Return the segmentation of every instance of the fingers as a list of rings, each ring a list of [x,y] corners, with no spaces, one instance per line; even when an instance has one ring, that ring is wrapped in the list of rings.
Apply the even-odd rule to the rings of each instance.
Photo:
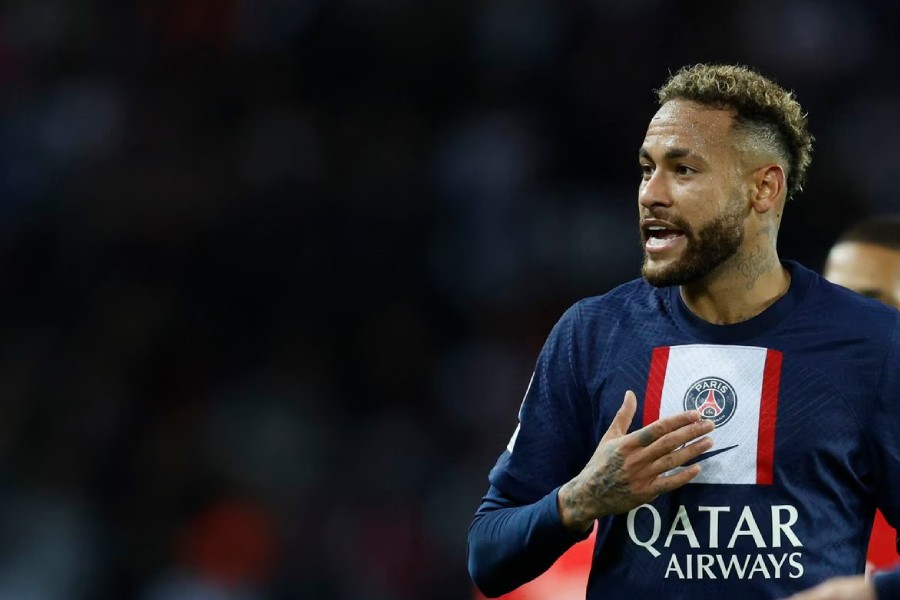
[[[651,461],[672,453],[686,444],[713,431],[714,427],[714,422],[704,419],[702,420],[693,422],[671,432],[666,434],[647,447],[647,459]]]
[[[695,410],[691,411],[687,411],[661,419],[645,427],[634,432],[635,438],[640,445],[645,447],[649,446],[661,438],[670,433],[674,432],[687,426],[701,421],[701,417],[698,411]],[[692,436],[690,439],[698,436]]]
[[[658,477],[652,485],[652,491],[655,496],[670,492],[683,486],[698,476],[701,470],[700,466],[695,464],[688,467],[681,471],[672,475]]]
[[[611,424],[601,442],[611,438],[620,437],[626,435],[635,415],[637,402],[635,394],[629,389],[625,395],[624,400],[620,408],[617,412]]]
[[[666,453],[655,460],[652,466],[653,471],[657,473],[664,473],[685,464],[696,458],[714,446],[712,438],[703,438],[695,442],[687,445],[673,452]],[[657,443],[662,443],[662,439]]]

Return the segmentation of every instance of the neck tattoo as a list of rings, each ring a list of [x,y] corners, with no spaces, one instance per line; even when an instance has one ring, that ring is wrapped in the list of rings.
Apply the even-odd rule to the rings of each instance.
[[[760,276],[771,269],[775,263],[775,255],[763,245],[759,245],[751,251],[738,265],[739,271],[747,279],[746,290],[752,290]]]

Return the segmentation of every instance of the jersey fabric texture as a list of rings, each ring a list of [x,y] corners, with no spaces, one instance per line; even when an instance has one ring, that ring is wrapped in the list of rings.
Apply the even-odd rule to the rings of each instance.
[[[556,501],[557,488],[581,472],[630,389],[638,395],[638,407],[631,431],[683,410],[695,409],[716,423],[713,449],[698,457],[703,473],[691,483],[624,514],[599,519],[587,599],[726,597],[730,600],[784,597],[837,575],[862,574],[875,507],[879,507],[894,527],[900,518],[900,312],[832,284],[795,262],[784,262],[792,277],[788,292],[758,316],[734,325],[713,325],[695,316],[684,304],[677,287],[654,288],[641,278],[601,296],[582,300],[567,311],[548,337],[519,413],[519,426],[489,476],[491,485],[469,531],[469,570],[486,595],[500,595],[537,576],[574,542],[586,536],[567,531],[560,522]],[[897,592],[898,574],[888,573],[875,580],[881,596]]]

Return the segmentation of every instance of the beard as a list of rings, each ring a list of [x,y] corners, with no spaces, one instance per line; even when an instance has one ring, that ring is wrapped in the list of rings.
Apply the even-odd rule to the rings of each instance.
[[[704,278],[737,253],[744,240],[745,230],[741,215],[736,211],[718,217],[702,226],[694,232],[683,223],[674,222],[684,233],[686,245],[682,256],[670,264],[658,266],[652,265],[646,252],[642,268],[642,275],[652,286],[661,287],[690,284]]]

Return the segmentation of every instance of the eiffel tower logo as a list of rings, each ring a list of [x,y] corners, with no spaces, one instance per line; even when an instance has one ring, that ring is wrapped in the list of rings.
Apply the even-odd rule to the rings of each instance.
[[[719,404],[716,399],[714,390],[709,389],[705,401],[696,408],[705,418],[714,418],[719,416],[723,412],[723,408]]]
[[[732,385],[723,379],[716,377],[706,377],[697,381],[689,387],[685,394],[683,402],[684,410],[698,410],[702,417],[713,421],[718,429],[732,418],[737,406],[737,395]]]

